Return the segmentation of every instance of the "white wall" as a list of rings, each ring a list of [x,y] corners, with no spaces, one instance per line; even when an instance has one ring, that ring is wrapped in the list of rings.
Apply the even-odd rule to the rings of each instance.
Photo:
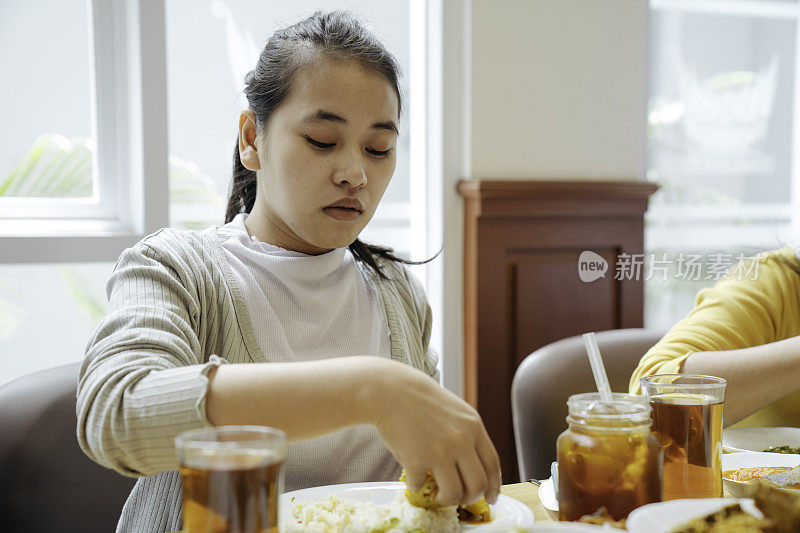
[[[471,177],[486,179],[641,179],[644,173],[644,141],[646,96],[647,0],[472,0],[471,34],[471,140],[467,146],[470,155]]]
[[[463,396],[463,203],[455,189],[458,179],[643,179],[645,146],[647,58],[647,0],[444,0],[444,9],[443,188],[444,243],[442,285],[444,313],[442,326],[445,386]]]

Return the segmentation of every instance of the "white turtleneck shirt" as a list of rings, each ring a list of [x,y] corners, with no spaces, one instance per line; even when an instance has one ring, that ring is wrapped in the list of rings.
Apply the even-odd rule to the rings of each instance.
[[[371,277],[363,269],[367,268],[356,260],[348,248],[338,248],[320,255],[309,255],[284,249],[258,240],[250,235],[245,225],[247,214],[238,214],[226,227],[237,230],[232,237],[224,241],[222,248],[241,290],[258,344],[270,362],[295,362],[361,355],[391,357],[389,329],[384,307]],[[380,439],[376,430],[370,426],[354,426],[320,437],[292,444],[288,447],[286,462],[286,491],[315,484],[338,483],[353,481],[396,479],[400,468]],[[320,472],[330,473],[321,480]]]

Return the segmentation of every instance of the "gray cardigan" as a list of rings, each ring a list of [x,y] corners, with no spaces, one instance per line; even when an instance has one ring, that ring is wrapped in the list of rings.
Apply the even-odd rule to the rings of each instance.
[[[109,310],[89,341],[79,377],[77,400],[77,437],[82,450],[95,461],[122,474],[139,478],[125,506],[117,531],[171,532],[181,528],[181,490],[173,438],[182,431],[211,425],[204,412],[208,370],[221,363],[270,362],[257,343],[243,297],[222,250],[222,243],[233,235],[228,227],[214,227],[201,231],[159,230],[123,252],[107,285]],[[420,284],[402,265],[389,261],[379,261],[388,281],[371,273],[385,308],[390,332],[392,358],[408,364],[438,379],[435,354],[428,349],[432,316]],[[396,462],[377,470],[374,464],[349,464],[348,480],[320,477],[326,484],[397,472]],[[315,465],[322,473],[329,465]]]

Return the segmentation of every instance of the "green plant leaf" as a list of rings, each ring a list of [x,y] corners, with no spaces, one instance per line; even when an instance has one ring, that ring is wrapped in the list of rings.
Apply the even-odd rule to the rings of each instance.
[[[38,137],[31,148],[9,174],[0,180],[0,196],[9,197],[40,197],[55,198],[92,196],[92,160],[95,149],[94,143],[88,138],[78,138],[68,139],[62,135],[54,133],[48,133]],[[174,203],[218,205],[222,203],[222,199],[215,189],[213,181],[201,171],[197,165],[189,161],[170,155],[169,160],[169,181],[170,201]]]
[[[0,196],[11,197],[46,197],[50,198],[67,197],[90,197],[92,193],[92,155],[94,147],[89,139],[79,138],[69,140],[58,134],[48,133],[39,137],[29,151],[7,176],[0,181]]]

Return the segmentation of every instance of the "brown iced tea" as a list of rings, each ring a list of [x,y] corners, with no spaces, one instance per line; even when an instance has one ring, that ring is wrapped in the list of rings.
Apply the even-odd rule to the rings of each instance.
[[[253,466],[253,458],[243,457],[241,461],[243,468],[237,468],[236,462],[225,465],[207,464],[204,468],[180,467],[183,484],[183,532],[191,533],[278,533],[278,501],[281,464],[263,460]]]
[[[569,429],[561,434],[557,442],[559,520],[573,521],[604,507],[615,520],[623,519],[633,510],[643,505],[661,501],[662,491],[661,464],[661,445],[650,431],[649,407],[643,399],[614,393],[615,402],[611,407],[595,402],[580,404],[582,399],[596,397],[596,394],[583,394],[570,397]]]
[[[282,490],[283,473],[282,468],[285,455],[286,437],[280,430],[263,426],[217,426],[186,431],[175,438],[183,487],[183,533],[277,533],[279,521],[278,497]]]
[[[665,500],[684,498],[710,498],[721,497],[723,492],[721,472],[721,439],[723,404],[712,396],[702,394],[669,393],[653,395],[649,397],[653,419],[653,431],[661,442],[664,449],[664,462],[663,475]]]

